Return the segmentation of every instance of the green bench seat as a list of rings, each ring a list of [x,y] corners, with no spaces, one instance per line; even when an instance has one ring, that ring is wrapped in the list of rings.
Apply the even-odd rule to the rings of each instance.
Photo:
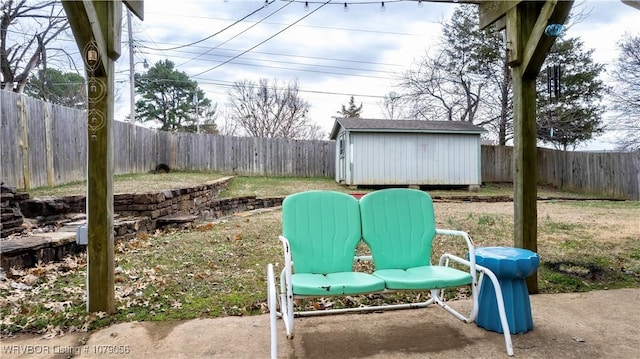
[[[295,295],[310,296],[349,295],[368,293],[383,291],[385,288],[385,280],[369,274],[357,272],[339,272],[325,275],[320,274],[302,273],[292,275],[292,281],[293,291]]]
[[[428,193],[411,189],[385,189],[366,194],[359,201],[348,194],[330,191],[308,191],[286,196],[282,208],[282,241],[285,260],[280,276],[280,291],[278,295],[273,265],[267,265],[268,306],[270,311],[271,345],[271,357],[277,357],[276,317],[282,317],[288,338],[293,338],[294,316],[317,315],[328,313],[425,307],[435,303],[464,322],[473,322],[477,316],[478,304],[477,296],[482,276],[488,275],[495,287],[502,327],[508,328],[498,281],[488,269],[476,265],[473,242],[466,232],[436,229],[433,203]],[[428,291],[430,295],[425,302],[311,311],[294,311],[295,298],[336,296],[391,292],[400,290]],[[436,234],[463,238],[467,245],[469,260],[447,253],[443,254],[438,263],[432,264],[432,243]],[[473,305],[470,315],[464,316],[446,304],[443,289],[470,286]],[[354,271],[354,260],[371,260],[375,269],[372,274]],[[355,251],[361,241],[370,248],[371,256],[357,258]],[[505,330],[505,343],[508,355],[514,355],[509,330]],[[465,271],[450,266],[451,261],[469,269]]]
[[[458,287],[472,284],[472,278],[470,273],[448,267],[432,266],[422,266],[405,269],[388,269],[376,270],[372,275],[383,280],[386,289],[393,290],[421,290],[440,289],[452,287]]]

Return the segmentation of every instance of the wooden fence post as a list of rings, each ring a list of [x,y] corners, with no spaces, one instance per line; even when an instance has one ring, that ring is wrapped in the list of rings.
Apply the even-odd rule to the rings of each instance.
[[[20,117],[21,135],[21,141],[20,145],[22,154],[22,165],[23,181],[24,189],[31,189],[30,180],[31,176],[30,167],[29,152],[28,129],[28,118],[26,108],[25,94],[20,94],[17,104],[19,108]]]
[[[43,102],[44,111],[45,145],[46,172],[47,174],[47,186],[55,186],[55,180],[54,171],[52,146],[51,109],[51,104]]]

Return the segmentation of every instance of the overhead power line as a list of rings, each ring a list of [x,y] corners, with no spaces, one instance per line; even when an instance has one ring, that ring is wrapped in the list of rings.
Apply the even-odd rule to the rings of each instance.
[[[394,79],[391,77],[378,76],[359,74],[340,72],[317,70],[312,69],[296,68],[280,66],[273,66],[262,64],[243,62],[234,62],[234,65],[248,66],[253,67],[270,68],[274,69],[295,71],[325,74],[345,76],[371,78],[389,80]],[[300,66],[319,67],[324,67],[338,69],[343,69],[353,71],[371,72],[376,73],[389,74],[393,75],[395,72],[375,70],[366,69],[348,68],[331,66],[330,66],[299,64]],[[188,77],[195,78],[207,72],[223,65],[238,57],[237,56],[222,62],[220,64],[208,70]],[[263,60],[264,61],[280,63],[288,63],[283,61]],[[182,57],[173,55],[172,58],[189,58],[187,57]]]
[[[332,65],[326,65],[311,63],[305,63],[290,61],[249,57],[245,57],[242,59],[264,63],[272,63],[290,65],[313,68],[323,68],[350,71],[356,71],[385,74],[397,74],[394,71],[378,70],[367,68],[362,68],[342,66]],[[199,61],[214,62],[220,62],[220,60],[215,60],[211,58],[229,58],[232,56],[226,55],[208,54],[207,58],[203,58]],[[177,55],[172,55],[171,59],[188,59],[192,60],[193,58],[187,55],[183,56]],[[235,62],[233,64],[255,66],[264,66],[257,64]],[[139,52],[140,54],[149,54],[146,52]],[[295,70],[299,68],[289,68],[287,69]]]
[[[321,57],[300,55],[288,54],[283,53],[271,52],[252,51],[253,54],[260,54],[264,55],[277,56],[297,58],[318,60],[322,60],[340,62],[356,63],[365,64],[377,65],[390,66],[405,66],[400,64],[384,63],[368,61],[360,60],[345,59],[335,58]],[[245,50],[225,48],[221,48],[221,47],[216,49],[220,51],[235,52],[241,52]],[[193,46],[199,48],[208,48],[205,46]],[[182,50],[179,52],[190,53],[189,51]],[[147,48],[147,50],[152,51],[157,51],[150,48]],[[213,56],[225,56],[223,55],[210,55]],[[171,43],[160,43],[163,44],[167,44],[171,45]],[[151,55],[150,51],[145,53]]]
[[[186,64],[202,56],[207,54],[225,44],[251,29],[252,28],[258,25],[263,21],[279,12],[291,4],[291,2],[289,2],[269,14],[259,21],[250,26],[237,34],[215,46],[209,49],[203,53],[189,60],[184,62],[181,64],[177,65],[178,67]]]
[[[351,96],[378,99],[382,99],[386,97],[382,95],[360,94],[328,91],[312,90],[301,89],[297,90],[302,93],[307,93],[324,95],[341,96]],[[220,80],[213,81],[209,80],[198,80],[198,85],[209,85],[226,88],[230,88],[234,86],[235,82]],[[170,82],[175,83],[188,82],[191,80],[155,79],[151,82],[158,83],[165,83]],[[283,87],[278,87],[278,89],[282,90],[286,89]],[[258,84],[253,85],[258,87]]]
[[[226,61],[207,70],[201,72],[192,76],[195,77],[211,71],[216,69],[232,61],[249,52],[263,44],[269,41],[288,29],[310,16],[331,2],[333,0],[328,0],[304,16],[277,32],[273,35],[237,55]]]
[[[267,7],[267,5],[271,4],[277,0],[272,0],[269,2],[266,0],[264,5],[238,20],[217,32],[202,39],[186,44],[170,48],[163,48],[165,49],[158,48],[153,50],[162,51],[168,51],[182,48],[194,45],[205,41],[225,31],[246,19],[251,16]],[[150,47],[145,47],[148,48]]]

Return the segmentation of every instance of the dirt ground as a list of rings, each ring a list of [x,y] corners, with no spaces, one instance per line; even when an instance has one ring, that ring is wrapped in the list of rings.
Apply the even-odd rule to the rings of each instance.
[[[624,208],[617,206],[612,208],[598,201],[599,205],[591,205],[585,201],[538,201],[537,206],[538,222],[539,228],[547,221],[567,223],[586,228],[599,240],[616,242],[629,237],[640,239],[640,209],[637,205]],[[485,202],[456,204],[446,203],[435,203],[436,218],[440,220],[451,217],[464,217],[472,213],[478,216],[490,214],[509,216],[512,225],[514,206],[513,202]],[[611,202],[612,206],[618,202]]]
[[[354,314],[296,319],[295,336],[292,341],[285,338],[282,320],[277,322],[278,358],[507,358],[503,335],[458,321],[439,307],[366,314]],[[1,344],[2,358],[159,358],[268,358],[270,351],[269,319],[267,315],[243,317],[230,317],[169,322],[128,322],[115,325],[90,333],[75,333],[49,340],[25,335],[3,340]],[[640,297],[640,288],[581,293],[531,295],[532,315],[535,329],[526,333],[512,336],[515,358],[571,359],[594,358],[611,358],[632,359],[640,357],[640,312],[637,307]],[[458,309],[469,308],[469,300],[451,302]]]
[[[278,322],[280,347],[278,353],[282,358],[486,358],[505,357],[503,336],[456,320],[438,308],[419,310],[297,319],[297,335],[292,341],[284,338],[282,322]],[[44,341],[41,336],[21,335],[1,341],[0,358],[136,357],[175,358],[267,358],[269,351],[269,325],[267,315],[247,317],[231,317],[182,321],[121,323],[89,333],[74,333]],[[514,336],[515,356],[521,358],[640,358],[640,311],[637,306],[640,299],[640,288],[581,293],[547,294],[531,296],[535,328],[532,332]],[[640,238],[639,206],[587,201],[538,201],[539,243],[563,241],[586,235],[596,241],[617,244]],[[484,229],[495,232],[507,243],[512,243],[513,202],[436,203],[435,208],[439,228],[451,228],[447,219],[456,218],[478,225],[474,230]],[[455,305],[468,306],[469,301],[455,301]],[[485,218],[496,221],[489,224],[481,223]],[[562,231],[554,231],[553,226],[560,226]]]

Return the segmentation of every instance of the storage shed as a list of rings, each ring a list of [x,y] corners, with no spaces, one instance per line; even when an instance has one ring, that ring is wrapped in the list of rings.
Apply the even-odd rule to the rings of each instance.
[[[329,137],[336,142],[336,181],[349,185],[481,185],[481,134],[486,131],[482,128],[467,122],[449,121],[391,120],[350,118],[337,118]]]

